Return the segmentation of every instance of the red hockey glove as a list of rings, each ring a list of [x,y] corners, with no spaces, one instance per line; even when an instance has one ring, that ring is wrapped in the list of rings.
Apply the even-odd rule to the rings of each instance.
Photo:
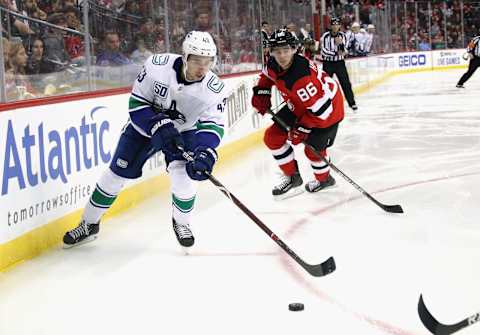
[[[289,131],[288,136],[288,138],[294,146],[305,141],[308,137],[311,132],[311,129],[300,125],[298,125]]]
[[[264,115],[271,107],[271,92],[270,88],[261,88],[257,86],[256,85],[253,89],[252,105],[257,111],[259,114]]]

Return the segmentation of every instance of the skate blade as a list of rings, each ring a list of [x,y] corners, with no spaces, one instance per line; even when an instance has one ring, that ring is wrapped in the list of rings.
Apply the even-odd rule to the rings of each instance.
[[[71,249],[71,248],[79,246],[93,241],[97,238],[97,235],[93,235],[86,238],[80,242],[76,243],[77,244],[68,245],[64,243],[63,245],[63,249]]]
[[[301,185],[292,189],[291,189],[285,193],[280,195],[274,196],[273,195],[274,200],[279,201],[294,197],[301,194],[305,191],[303,187],[302,186],[304,185]]]
[[[190,252],[193,246],[191,247],[187,247],[181,246],[181,248],[185,256],[191,255],[190,254]]]

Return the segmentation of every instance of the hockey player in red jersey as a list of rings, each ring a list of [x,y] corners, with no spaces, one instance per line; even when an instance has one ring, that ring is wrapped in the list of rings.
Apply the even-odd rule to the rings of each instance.
[[[271,107],[271,87],[275,85],[287,103],[277,114],[291,129],[288,133],[281,125],[275,123],[266,129],[264,136],[264,142],[271,151],[273,156],[284,175],[280,183],[273,188],[272,193],[274,197],[283,199],[301,193],[303,181],[300,174],[292,145],[306,143],[304,151],[311,164],[313,170],[314,178],[305,185],[305,189],[309,192],[316,192],[334,185],[336,180],[329,174],[329,167],[310,147],[314,148],[320,155],[328,160],[327,148],[334,143],[338,127],[344,116],[344,106],[343,97],[336,81],[317,68],[315,63],[296,53],[296,44],[295,37],[288,31],[282,29],[274,32],[269,39],[271,55],[267,64],[263,69],[257,84],[253,89],[252,105],[258,113],[264,115]]]

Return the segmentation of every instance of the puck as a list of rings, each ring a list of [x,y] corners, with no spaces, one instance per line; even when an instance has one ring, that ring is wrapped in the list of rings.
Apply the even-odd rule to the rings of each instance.
[[[290,311],[300,311],[304,310],[304,304],[300,303],[290,303],[288,307]]]

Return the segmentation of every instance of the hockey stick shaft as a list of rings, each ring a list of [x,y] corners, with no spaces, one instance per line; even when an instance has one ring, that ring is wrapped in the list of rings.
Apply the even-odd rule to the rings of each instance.
[[[420,296],[418,307],[418,313],[421,320],[424,325],[432,334],[439,335],[449,335],[454,333],[460,330],[476,323],[480,321],[480,313],[474,314],[455,324],[449,325],[443,324],[438,321],[430,312],[427,308],[424,302],[422,294]]]
[[[399,205],[388,205],[382,204],[356,183],[349,177],[343,172],[319,153],[318,150],[313,147],[305,142],[303,143],[310,148],[316,155],[320,157],[322,161],[335,171],[335,172],[341,176],[349,183],[354,187],[363,195],[373,202],[378,206],[387,212],[394,213],[403,213],[403,208]],[[271,110],[268,111],[274,121],[287,131],[290,131],[290,127],[280,118]]]
[[[275,242],[292,258],[303,268],[312,275],[318,277],[326,275],[334,271],[336,267],[333,257],[331,257],[322,263],[315,265],[310,265],[304,261],[291,249],[251,211],[233,194],[217,179],[211,174],[207,173],[209,181],[214,185],[244,213],[253,221]],[[188,161],[190,162],[194,160],[190,155],[181,148],[179,148],[182,152],[182,156]]]

